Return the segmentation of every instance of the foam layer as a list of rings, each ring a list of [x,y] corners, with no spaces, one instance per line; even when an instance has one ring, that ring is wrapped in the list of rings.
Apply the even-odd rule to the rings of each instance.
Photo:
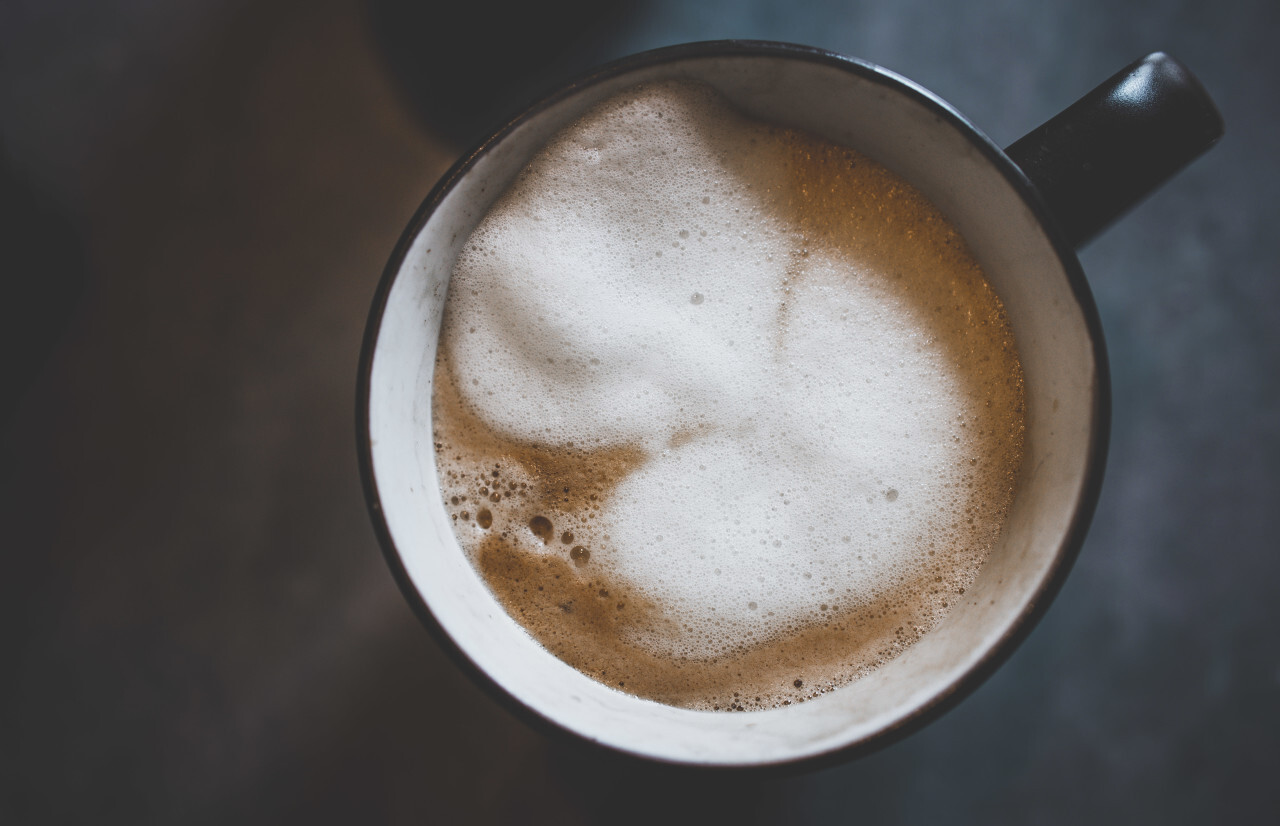
[[[935,624],[973,579],[1004,519],[1022,452],[1022,377],[1003,310],[959,236],[933,207],[900,179],[855,152],[739,117],[703,87],[671,84],[637,88],[598,107],[547,145],[482,221],[458,261],[450,286],[433,402],[440,475],[459,538],[508,610],[550,650],[593,676],[644,696],[696,707],[742,708],[798,701],[855,677],[899,652]]]

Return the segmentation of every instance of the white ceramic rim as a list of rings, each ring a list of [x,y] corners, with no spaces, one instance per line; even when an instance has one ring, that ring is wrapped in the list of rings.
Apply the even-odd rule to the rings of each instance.
[[[808,47],[772,43],[721,41],[672,47],[625,58],[570,84],[520,115],[459,161],[428,196],[394,250],[375,297],[362,353],[357,412],[361,470],[371,515],[389,564],[407,599],[425,624],[465,670],[525,719],[623,752],[652,759],[701,766],[770,766],[847,757],[887,743],[928,722],[960,699],[994,671],[1043,614],[1079,550],[1100,489],[1108,433],[1109,386],[1101,327],[1079,263],[1025,176],[995,145],[946,103],[911,82],[872,64]],[[766,58],[839,71],[912,108],[913,116],[935,120],[938,129],[962,139],[967,163],[998,180],[1040,248],[1035,255],[1052,257],[1061,275],[1053,302],[1068,304],[1079,328],[1073,340],[1049,342],[1045,347],[1087,343],[1088,353],[1075,361],[1088,369],[1089,398],[1067,400],[1081,408],[1075,416],[1084,438],[1054,534],[1057,538],[1045,561],[1020,586],[1015,600],[968,651],[925,686],[883,679],[882,696],[896,688],[902,694],[884,707],[850,717],[853,691],[841,690],[787,709],[731,714],[676,709],[626,695],[590,680],[541,649],[489,597],[487,604],[474,588],[461,595],[441,593],[441,580],[457,590],[458,573],[442,573],[441,560],[461,556],[446,520],[425,544],[406,503],[413,498],[443,513],[430,452],[414,459],[432,466],[405,490],[389,490],[397,450],[387,443],[381,399],[409,399],[414,409],[408,416],[430,436],[429,392],[424,412],[418,387],[408,388],[404,374],[382,376],[378,353],[390,350],[407,327],[388,324],[389,302],[395,288],[408,289],[402,274],[422,265],[428,222],[478,167],[507,151],[504,141],[556,106],[647,77],[646,72],[698,61]],[[439,277],[416,284],[417,300],[444,301]],[[881,672],[918,657],[924,643],[944,630],[940,627]],[[946,196],[926,191],[947,212]],[[470,625],[456,621],[465,610],[475,615]],[[433,349],[423,353],[427,366],[433,361]],[[449,599],[464,607],[444,608]]]

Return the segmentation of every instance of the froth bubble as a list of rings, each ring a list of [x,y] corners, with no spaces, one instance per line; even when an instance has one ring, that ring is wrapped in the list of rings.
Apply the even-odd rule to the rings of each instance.
[[[550,520],[543,515],[538,515],[531,518],[528,524],[531,532],[536,536],[545,544],[549,544],[554,534],[554,529]]]

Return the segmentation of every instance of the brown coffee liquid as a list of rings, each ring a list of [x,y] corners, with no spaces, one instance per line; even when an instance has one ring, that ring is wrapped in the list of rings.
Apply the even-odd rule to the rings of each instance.
[[[469,241],[452,278],[434,383],[433,428],[442,492],[460,542],[503,607],[550,652],[607,686],[690,709],[741,710],[787,705],[836,688],[887,662],[935,626],[972,583],[1004,521],[1022,455],[1022,374],[1003,309],[959,235],[931,204],[894,174],[853,151],[739,117],[702,86],[671,84],[637,88],[599,106],[553,140],[488,214]]]

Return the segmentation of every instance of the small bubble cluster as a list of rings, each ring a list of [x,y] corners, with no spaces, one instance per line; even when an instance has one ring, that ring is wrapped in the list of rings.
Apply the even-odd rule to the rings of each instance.
[[[680,706],[745,711],[801,701],[838,687],[891,659],[936,625],[973,581],[1005,518],[1022,454],[1022,379],[1004,311],[955,230],[927,201],[891,172],[852,151],[741,118],[700,85],[643,86],[602,104],[549,143],[481,222],[458,261],[449,290],[433,399],[441,488],[458,537],[507,609],[552,652],[609,685]]]

